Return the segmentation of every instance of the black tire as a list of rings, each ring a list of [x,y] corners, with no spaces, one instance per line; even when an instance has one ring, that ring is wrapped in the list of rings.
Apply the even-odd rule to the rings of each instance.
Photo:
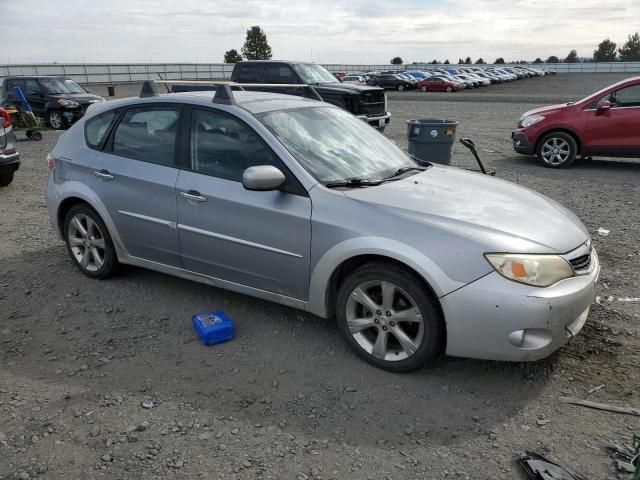
[[[574,138],[569,134],[562,132],[552,132],[547,134],[539,140],[536,150],[536,154],[539,161],[542,165],[548,168],[567,168],[575,161],[578,151],[578,147]],[[560,148],[558,156],[552,155],[554,144]],[[567,148],[563,148],[566,144]]]
[[[400,91],[404,91],[406,87],[402,84],[399,84],[397,88],[399,92]]]
[[[450,92],[449,93],[453,91],[453,88],[451,86],[447,86],[446,88],[446,92]]]
[[[65,217],[63,224],[63,235],[67,248],[69,254],[73,262],[81,272],[89,277],[96,279],[104,279],[109,277],[116,273],[118,266],[117,255],[110,235],[106,226],[97,212],[92,208],[86,204],[77,204],[70,208]],[[103,240],[104,244],[104,248],[99,248],[103,253],[103,261],[101,267],[92,270],[88,267],[84,267],[77,255],[72,249],[69,236],[70,226],[73,219],[79,216],[91,219],[97,228],[100,235],[95,240]],[[88,248],[86,246],[78,248]]]
[[[9,172],[11,173],[6,173],[0,174],[0,187],[4,187],[10,185],[12,182],[14,178],[14,172]]]
[[[48,111],[47,116],[47,122],[50,127],[56,130],[60,130],[64,128],[66,124],[64,117],[60,111],[54,109]]]
[[[338,325],[344,337],[358,356],[374,366],[393,372],[407,372],[421,367],[436,358],[443,351],[444,324],[440,311],[435,301],[425,287],[423,282],[410,271],[392,263],[374,262],[362,266],[352,272],[344,279],[339,288],[336,304],[336,314]],[[415,352],[400,360],[387,360],[378,358],[365,350],[351,332],[347,320],[347,312],[351,305],[349,301],[354,290],[363,284],[377,281],[390,282],[403,291],[400,295],[400,301],[405,293],[409,295],[422,316],[423,334],[420,343]],[[391,321],[387,335],[399,346],[398,337],[394,336],[392,328],[399,327],[402,322],[398,321],[397,325]],[[377,326],[359,332],[359,335],[373,335],[380,332],[382,327]],[[386,321],[393,320],[393,316],[386,317],[383,311],[379,317]],[[372,320],[377,313],[371,312]],[[371,290],[372,296],[375,291]],[[417,327],[417,324],[410,324]]]

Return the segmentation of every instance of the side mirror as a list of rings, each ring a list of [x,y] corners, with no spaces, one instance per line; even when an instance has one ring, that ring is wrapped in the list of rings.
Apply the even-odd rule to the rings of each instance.
[[[598,113],[602,113],[611,109],[611,102],[607,100],[602,100],[604,101],[599,102],[596,107],[596,110]]]
[[[248,190],[257,191],[269,191],[276,190],[282,186],[285,181],[285,177],[281,170],[271,165],[260,165],[247,168],[243,173],[242,182],[244,188]]]

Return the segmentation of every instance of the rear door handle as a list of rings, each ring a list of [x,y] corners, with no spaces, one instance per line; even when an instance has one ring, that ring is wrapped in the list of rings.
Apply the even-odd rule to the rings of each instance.
[[[186,191],[188,192],[182,191],[180,192],[180,196],[190,201],[201,202],[206,202],[207,198],[203,196],[197,191],[193,190]]]
[[[94,175],[99,178],[106,180],[113,180],[114,178],[112,174],[111,175],[109,171],[103,169],[98,171],[94,171]]]

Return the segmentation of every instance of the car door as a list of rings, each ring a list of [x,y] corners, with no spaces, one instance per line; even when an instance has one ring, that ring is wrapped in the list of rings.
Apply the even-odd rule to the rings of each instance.
[[[185,269],[219,279],[299,299],[306,299],[308,294],[311,232],[311,202],[305,190],[252,128],[238,118],[220,110],[195,108],[191,111],[190,144],[185,155],[189,160],[177,179],[178,227],[184,265]],[[244,188],[241,181],[245,168],[258,165],[274,165],[281,169],[287,178],[284,189],[276,191],[249,191]]]
[[[635,84],[626,86],[603,97],[599,101],[608,100],[612,106],[607,110],[598,110],[597,105],[592,105],[583,113],[588,115],[588,125],[587,146],[590,152],[612,155],[640,155],[640,82]]]
[[[177,226],[177,212],[175,186],[179,171],[176,165],[176,153],[178,149],[180,123],[182,108],[175,104],[147,104],[128,107],[121,115],[119,121],[111,133],[105,147],[96,157],[92,165],[93,175],[92,188],[105,206],[127,253],[131,256],[175,267],[182,267]]]
[[[35,79],[26,79],[25,91],[24,92],[31,106],[34,113],[40,116],[43,116],[45,112],[46,99],[45,92],[39,82]]]

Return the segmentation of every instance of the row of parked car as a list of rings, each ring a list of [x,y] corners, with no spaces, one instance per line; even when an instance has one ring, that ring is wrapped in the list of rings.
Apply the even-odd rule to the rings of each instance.
[[[364,72],[353,74],[335,74],[344,83],[351,83],[376,86],[401,91],[418,89],[425,92],[430,91],[439,91],[452,92],[511,81],[526,78],[555,74],[555,71],[544,68],[520,67],[459,67],[453,68],[435,67],[426,70],[387,71],[379,72]]]

